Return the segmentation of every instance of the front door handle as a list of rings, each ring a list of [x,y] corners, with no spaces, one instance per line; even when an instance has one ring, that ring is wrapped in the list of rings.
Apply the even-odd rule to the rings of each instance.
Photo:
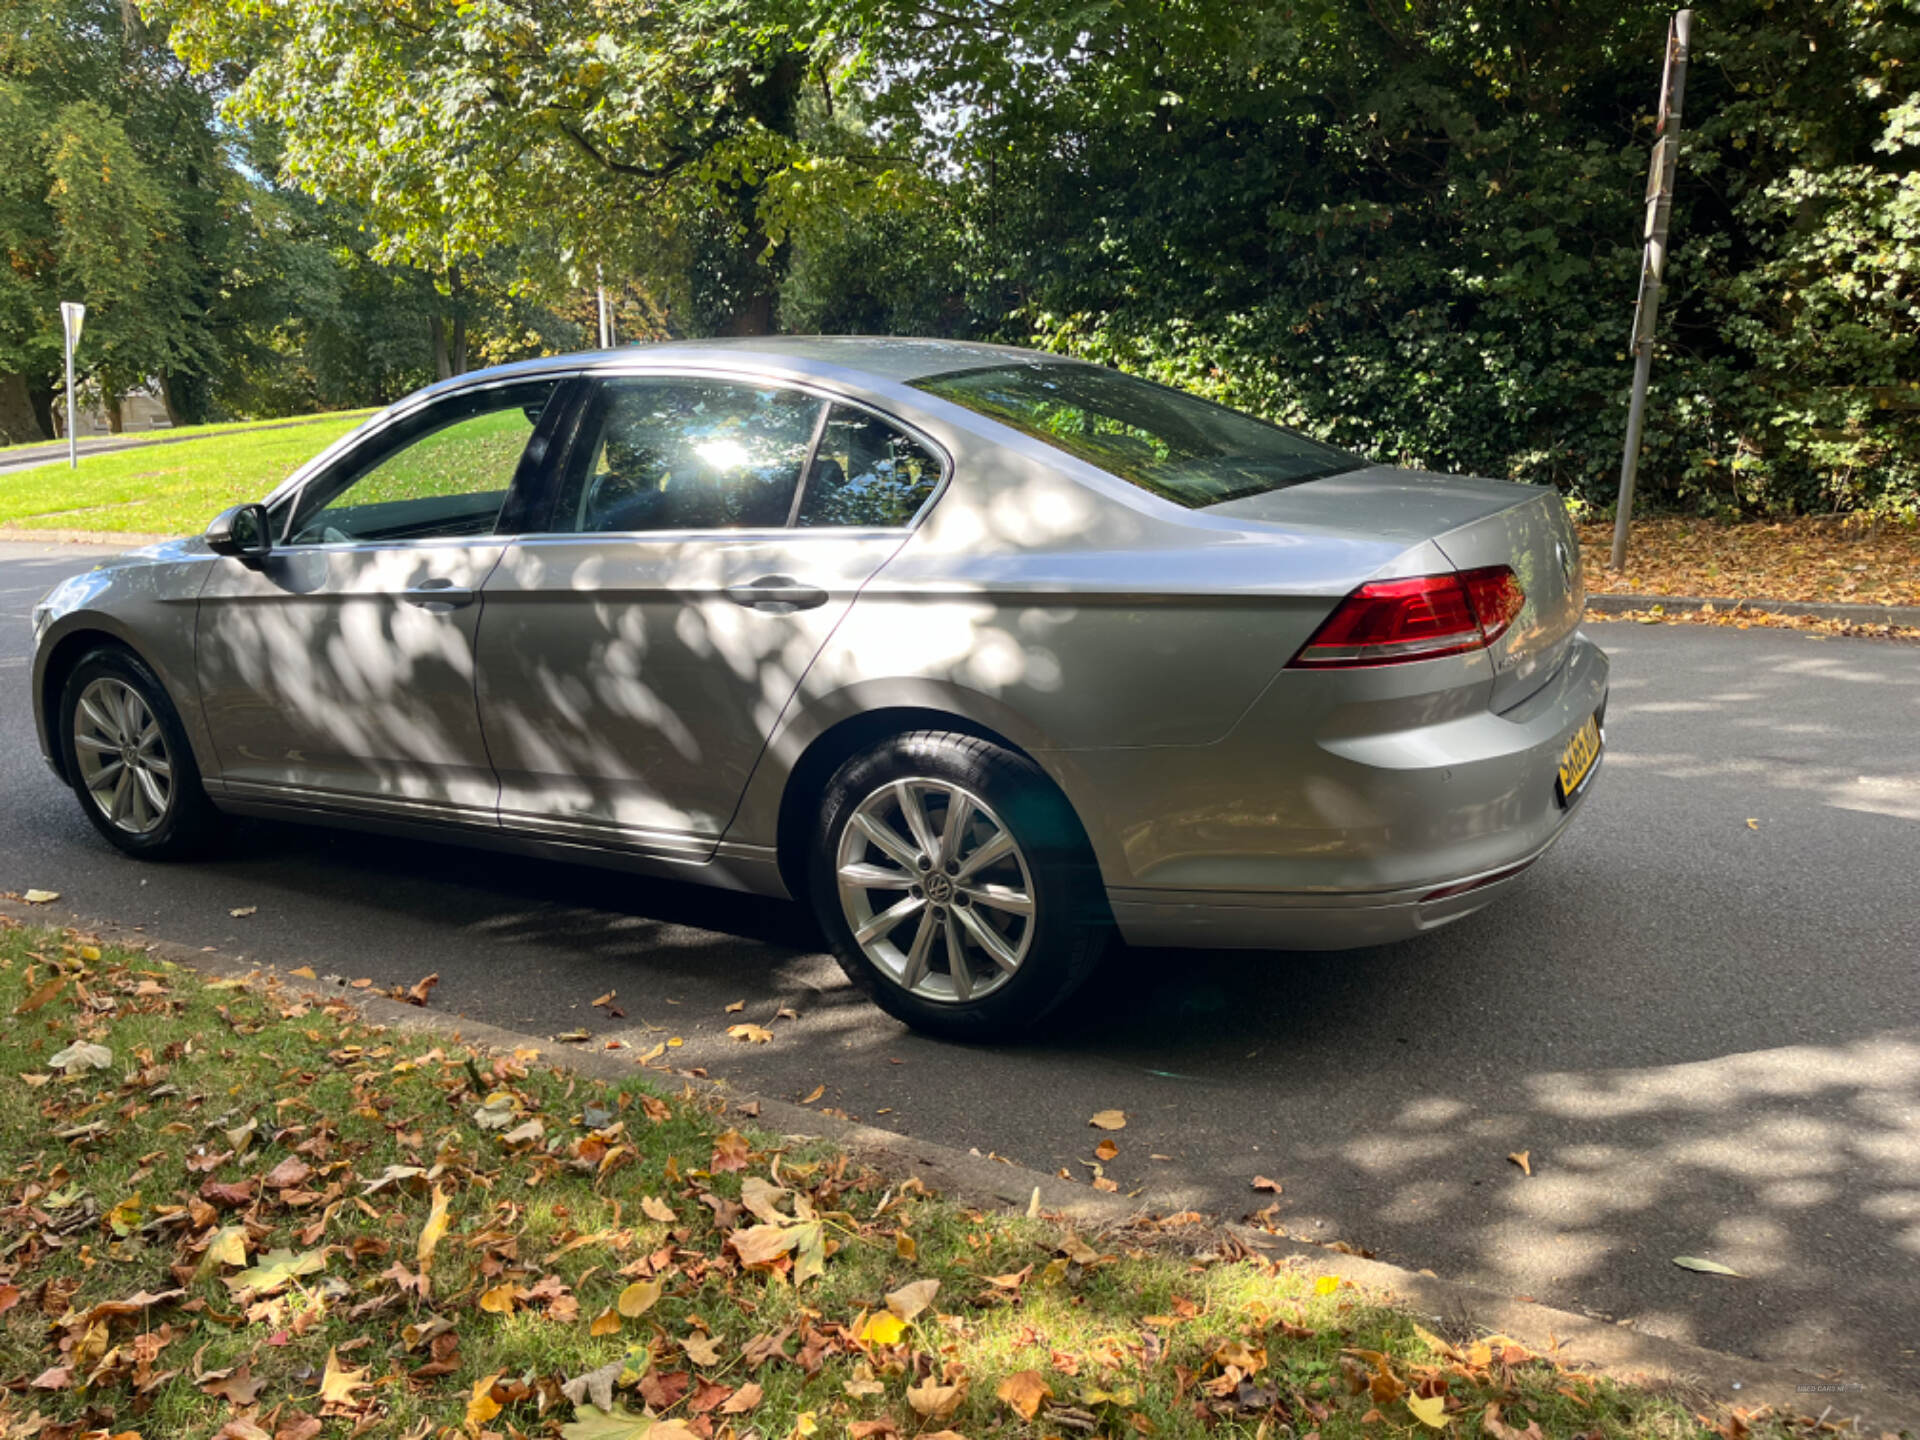
[[[768,613],[781,614],[818,607],[826,602],[829,597],[825,589],[805,584],[789,576],[775,574],[761,577],[745,584],[728,587],[725,594],[736,604]]]
[[[446,614],[470,604],[476,597],[476,591],[444,580],[428,580],[402,592],[402,598],[408,603],[434,614]]]

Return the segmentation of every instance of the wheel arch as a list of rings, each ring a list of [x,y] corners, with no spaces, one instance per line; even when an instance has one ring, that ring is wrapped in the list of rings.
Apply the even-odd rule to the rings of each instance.
[[[840,766],[859,752],[893,736],[931,729],[967,735],[998,745],[1036,765],[1051,780],[1081,832],[1081,839],[1093,848],[1086,821],[1044,750],[1036,751],[980,719],[932,704],[894,704],[860,711],[831,722],[810,739],[787,770],[781,787],[775,831],[776,860],[781,878],[790,895],[805,896],[807,847],[821,797]]]
[[[69,785],[73,782],[66,763],[61,699],[70,675],[87,655],[104,648],[119,649],[131,654],[153,670],[152,662],[122,635],[104,627],[84,624],[60,636],[47,651],[41,666],[36,698],[45,751],[60,779]]]

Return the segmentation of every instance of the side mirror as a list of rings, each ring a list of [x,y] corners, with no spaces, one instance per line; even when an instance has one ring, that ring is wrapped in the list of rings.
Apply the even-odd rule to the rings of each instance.
[[[236,557],[249,564],[256,564],[268,555],[272,548],[269,517],[266,508],[258,503],[248,503],[229,508],[216,517],[204,531],[204,538],[210,550],[219,555]]]

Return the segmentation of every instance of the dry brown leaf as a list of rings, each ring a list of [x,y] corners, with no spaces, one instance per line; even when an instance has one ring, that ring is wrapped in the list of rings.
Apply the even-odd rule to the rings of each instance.
[[[908,1387],[905,1393],[910,1407],[924,1420],[937,1422],[949,1418],[957,1411],[965,1396],[965,1388],[960,1385],[941,1384],[931,1376],[916,1385]]]
[[[750,1381],[736,1389],[719,1408],[719,1413],[726,1415],[736,1415],[749,1413],[761,1403],[764,1397],[763,1387],[759,1383]]]
[[[758,1025],[743,1022],[728,1027],[727,1034],[736,1040],[753,1044],[762,1044],[770,1042],[773,1037],[770,1031]]]
[[[447,1232],[449,1224],[447,1193],[437,1185],[433,1188],[429,1215],[418,1238],[416,1254],[418,1267],[423,1273],[429,1269],[436,1248]]]
[[[1051,1399],[1053,1393],[1040,1372],[1030,1369],[1010,1374],[996,1389],[995,1396],[1025,1420],[1032,1420],[1038,1412],[1042,1404]]]
[[[1127,1117],[1124,1110],[1111,1109],[1098,1112],[1089,1119],[1089,1126],[1108,1131],[1117,1131],[1126,1127]]]
[[[1278,1181],[1262,1175],[1256,1175],[1253,1180],[1252,1186],[1256,1191],[1270,1193],[1277,1195],[1282,1193],[1282,1183]]]
[[[641,1209],[648,1218],[660,1223],[671,1223],[677,1218],[674,1209],[664,1201],[652,1195],[644,1195],[641,1201]]]
[[[1110,1162],[1118,1155],[1118,1145],[1112,1139],[1103,1139],[1095,1148],[1094,1152],[1097,1159],[1103,1162]]]
[[[1530,1151],[1525,1150],[1509,1153],[1507,1157],[1509,1161],[1513,1163],[1521,1169],[1524,1175],[1531,1177]]]
[[[322,1378],[319,1396],[324,1405],[347,1407],[356,1407],[356,1392],[368,1388],[365,1369],[349,1370],[340,1365],[336,1351],[330,1347]]]
[[[931,1304],[940,1287],[938,1279],[921,1279],[909,1283],[887,1294],[885,1298],[888,1310],[903,1322],[910,1322]]]

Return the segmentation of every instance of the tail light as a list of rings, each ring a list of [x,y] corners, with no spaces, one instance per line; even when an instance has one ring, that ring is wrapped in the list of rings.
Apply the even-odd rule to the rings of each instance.
[[[1291,667],[1318,668],[1366,667],[1434,658],[1485,648],[1506,631],[1523,607],[1526,595],[1510,567],[1494,566],[1469,571],[1364,584],[1343,600],[1291,662]]]

